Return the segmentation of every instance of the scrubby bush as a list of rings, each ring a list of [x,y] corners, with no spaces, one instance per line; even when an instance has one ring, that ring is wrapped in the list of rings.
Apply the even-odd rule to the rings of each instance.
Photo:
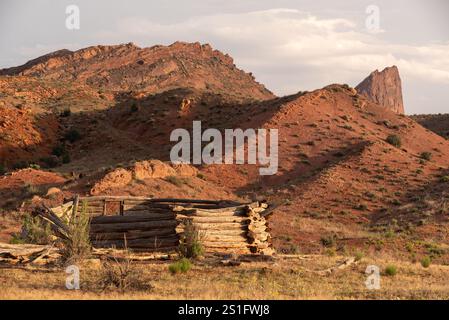
[[[131,106],[131,112],[133,113],[138,111],[139,109],[136,103],[133,103]]]
[[[355,253],[355,261],[361,261],[364,256],[363,252],[359,252],[361,251]]]
[[[441,177],[440,181],[444,183],[447,182],[449,182],[449,176],[444,176],[442,177]]]
[[[431,262],[431,258],[428,256],[424,257],[421,261],[421,264],[424,268],[428,268],[430,266]]]
[[[49,157],[45,157],[40,159],[40,161],[44,163],[45,167],[50,168],[54,168],[58,166],[59,164],[58,158],[55,156],[51,156]]]
[[[423,152],[420,154],[420,158],[427,161],[431,160],[432,156],[432,153],[430,152]]]
[[[0,165],[0,176],[5,174],[7,171],[5,166],[1,164]]]
[[[28,162],[24,161],[19,161],[14,164],[13,163],[12,169],[15,170],[23,169],[28,167],[29,166]]]
[[[64,136],[64,139],[72,143],[73,143],[81,139],[81,135],[78,130],[74,129],[70,129]]]
[[[400,148],[402,144],[401,138],[397,135],[389,135],[386,140],[388,143],[398,148]]]
[[[89,254],[91,250],[91,246],[89,234],[90,226],[90,218],[87,212],[87,208],[85,203],[83,202],[81,212],[77,213],[73,213],[65,218],[65,222],[68,228],[67,233],[67,238],[63,239],[62,238],[63,250],[62,256],[65,261],[75,262],[83,259]]]
[[[385,274],[389,276],[395,276],[397,273],[397,267],[394,265],[388,265],[385,269]]]
[[[52,151],[52,154],[58,157],[62,156],[65,152],[66,154],[65,146],[63,145],[57,145],[59,146],[55,146]]]
[[[181,187],[185,183],[184,179],[180,178],[176,176],[168,176],[165,180],[170,183],[178,187]]]
[[[99,282],[103,290],[108,289],[117,289],[122,293],[130,289],[137,289],[146,290],[151,289],[151,285],[147,285],[142,282],[142,271],[133,266],[133,264],[128,251],[126,249],[124,258],[118,258],[114,257],[105,259],[102,262],[102,268],[100,274]]]
[[[329,235],[331,236],[325,236],[321,237],[320,241],[323,246],[326,247],[333,247],[335,244],[336,240],[334,235]]]
[[[196,227],[191,220],[186,219],[183,224],[184,224],[184,231],[182,235],[181,234],[179,249],[180,255],[187,258],[191,258],[195,259],[202,255],[204,250],[201,242],[203,237],[200,231]]]
[[[69,152],[68,154],[67,152],[63,154],[62,159],[62,163],[66,164],[71,162],[71,158],[69,154]]]
[[[23,243],[42,244],[46,244],[50,243],[53,237],[52,232],[50,225],[39,217],[26,216],[23,221],[22,230],[20,235],[15,235],[14,240],[15,243]]]
[[[168,269],[172,274],[181,273],[181,272],[184,273],[190,270],[192,266],[192,265],[189,259],[185,258],[182,258],[174,263],[169,265]]]
[[[71,116],[71,112],[70,108],[68,108],[64,110],[61,114],[62,117],[67,117]]]

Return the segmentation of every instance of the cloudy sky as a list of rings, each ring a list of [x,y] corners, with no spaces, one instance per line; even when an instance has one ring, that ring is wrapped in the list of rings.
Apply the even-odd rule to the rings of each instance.
[[[319,88],[331,83],[346,83],[355,86],[373,70],[396,64],[399,68],[403,84],[405,106],[407,114],[422,113],[449,113],[449,0],[370,0],[324,1],[320,0],[193,0],[138,1],[86,0],[1,0],[0,5],[0,68],[18,65],[38,56],[62,48],[77,49],[91,45],[133,42],[142,47],[157,44],[170,44],[177,40],[193,42],[210,43],[213,47],[231,55],[239,67],[254,74],[257,80],[279,95]],[[66,5],[76,4],[80,10],[80,30],[70,30],[66,28]]]

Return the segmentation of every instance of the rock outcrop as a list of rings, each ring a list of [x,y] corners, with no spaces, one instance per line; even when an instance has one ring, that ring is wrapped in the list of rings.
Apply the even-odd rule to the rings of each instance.
[[[395,66],[385,68],[382,72],[375,70],[356,87],[357,92],[365,96],[374,102],[396,113],[403,114],[404,112],[401,81],[398,68]]]
[[[217,94],[224,94],[233,93],[236,98],[254,100],[266,100],[276,97],[261,84],[257,82],[251,74],[238,69],[230,56],[214,49],[209,44],[176,42],[169,46],[158,45],[146,48],[140,48],[132,43],[108,46],[98,45],[74,51],[60,50],[32,60],[21,66],[3,69],[0,70],[0,75],[21,75],[53,80],[59,80],[85,84],[102,91],[124,92],[131,91],[144,91],[148,93],[158,93],[177,88],[191,88],[213,92]]]

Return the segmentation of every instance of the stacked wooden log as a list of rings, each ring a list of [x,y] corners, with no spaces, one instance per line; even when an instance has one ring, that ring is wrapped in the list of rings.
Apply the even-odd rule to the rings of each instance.
[[[176,216],[179,223],[176,231],[182,236],[186,219],[191,221],[201,234],[201,243],[207,252],[232,252],[242,254],[256,253],[261,254],[273,254],[271,239],[268,232],[269,230],[266,219],[261,214],[267,207],[266,203],[255,202],[247,205],[243,205],[221,208],[212,209],[194,208],[186,208],[182,206],[177,206],[172,209],[178,214]]]
[[[167,251],[176,250],[184,233],[186,221],[191,221],[199,233],[200,241],[206,252],[224,252],[272,254],[272,248],[268,225],[263,213],[268,207],[266,203],[257,202],[249,204],[242,204],[230,201],[197,200],[181,199],[157,199],[138,197],[82,197],[73,201],[73,210],[77,213],[85,211],[91,216],[90,235],[93,246],[103,248],[129,248],[142,251]]]

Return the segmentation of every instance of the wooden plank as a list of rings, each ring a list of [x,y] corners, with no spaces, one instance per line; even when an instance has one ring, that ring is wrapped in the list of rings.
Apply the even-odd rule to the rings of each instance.
[[[146,231],[134,230],[129,231],[125,232],[121,232],[99,233],[91,233],[91,236],[94,240],[97,235],[100,239],[109,240],[120,240],[125,238],[131,240],[136,239],[152,237],[159,236],[177,236],[176,232],[171,228],[169,229],[163,229]]]
[[[102,210],[102,214],[105,215],[107,214],[107,203],[105,199],[104,201]]]
[[[105,216],[93,217],[91,220],[91,224],[99,224],[120,223],[143,222],[146,221],[155,221],[170,220],[175,221],[174,216],[170,216],[165,214],[149,213],[151,214],[132,215],[126,216],[117,215],[113,216]]]
[[[147,215],[158,214],[168,216],[175,218],[175,216],[171,211],[165,210],[160,211],[158,210],[155,211],[151,210],[126,210],[123,215],[126,216],[138,215],[142,215],[149,214]]]
[[[162,242],[162,243],[169,242],[175,242],[179,241],[179,238],[175,235],[167,235],[165,236],[152,236],[143,238],[139,238],[131,239],[126,238],[126,242],[132,244],[132,243],[141,242],[145,242],[151,244]],[[97,243],[103,243],[101,242],[108,243],[123,242],[125,241],[125,237],[123,237],[115,239],[107,239],[100,234],[95,234],[95,236],[91,238],[91,242]]]
[[[242,248],[240,249],[248,248],[250,245],[248,243],[242,242],[230,243],[210,242],[202,242],[202,244],[206,249],[209,248],[219,248],[223,249],[232,248]]]
[[[168,212],[172,212],[172,210],[169,206],[165,207],[157,207],[149,205],[135,204],[137,205],[131,204],[124,204],[123,209],[124,207],[124,211],[145,211],[152,210],[150,211]]]
[[[156,229],[161,228],[175,228],[177,224],[176,221],[168,220],[162,221],[149,221],[143,222],[121,223],[97,224],[91,224],[90,228],[92,232],[111,232],[120,231],[141,230],[148,230],[152,228]]]
[[[118,201],[122,200],[126,201],[141,200],[158,203],[187,203],[208,204],[225,204],[227,203],[232,204],[236,204],[237,202],[225,200],[203,200],[199,199],[165,198],[156,198],[140,197],[118,196],[93,196],[89,197],[80,197],[80,200],[86,200],[90,201],[99,200],[111,200]]]
[[[124,247],[126,246],[132,248],[149,248],[153,249],[167,247],[173,247],[179,245],[179,241],[176,239],[138,239],[126,241],[120,240],[94,241],[91,242],[94,247],[114,247],[112,246],[120,247]]]
[[[250,222],[250,218],[246,217],[232,216],[206,216],[208,217],[200,216],[193,216],[179,215],[179,213],[176,217],[177,221],[181,221],[184,219],[190,220],[195,223],[246,223],[246,224]]]
[[[247,244],[247,238],[244,236],[240,235],[234,236],[230,235],[215,235],[207,234],[202,237],[200,237],[200,243],[201,241],[214,242],[225,242],[223,243],[230,242],[246,242]]]

